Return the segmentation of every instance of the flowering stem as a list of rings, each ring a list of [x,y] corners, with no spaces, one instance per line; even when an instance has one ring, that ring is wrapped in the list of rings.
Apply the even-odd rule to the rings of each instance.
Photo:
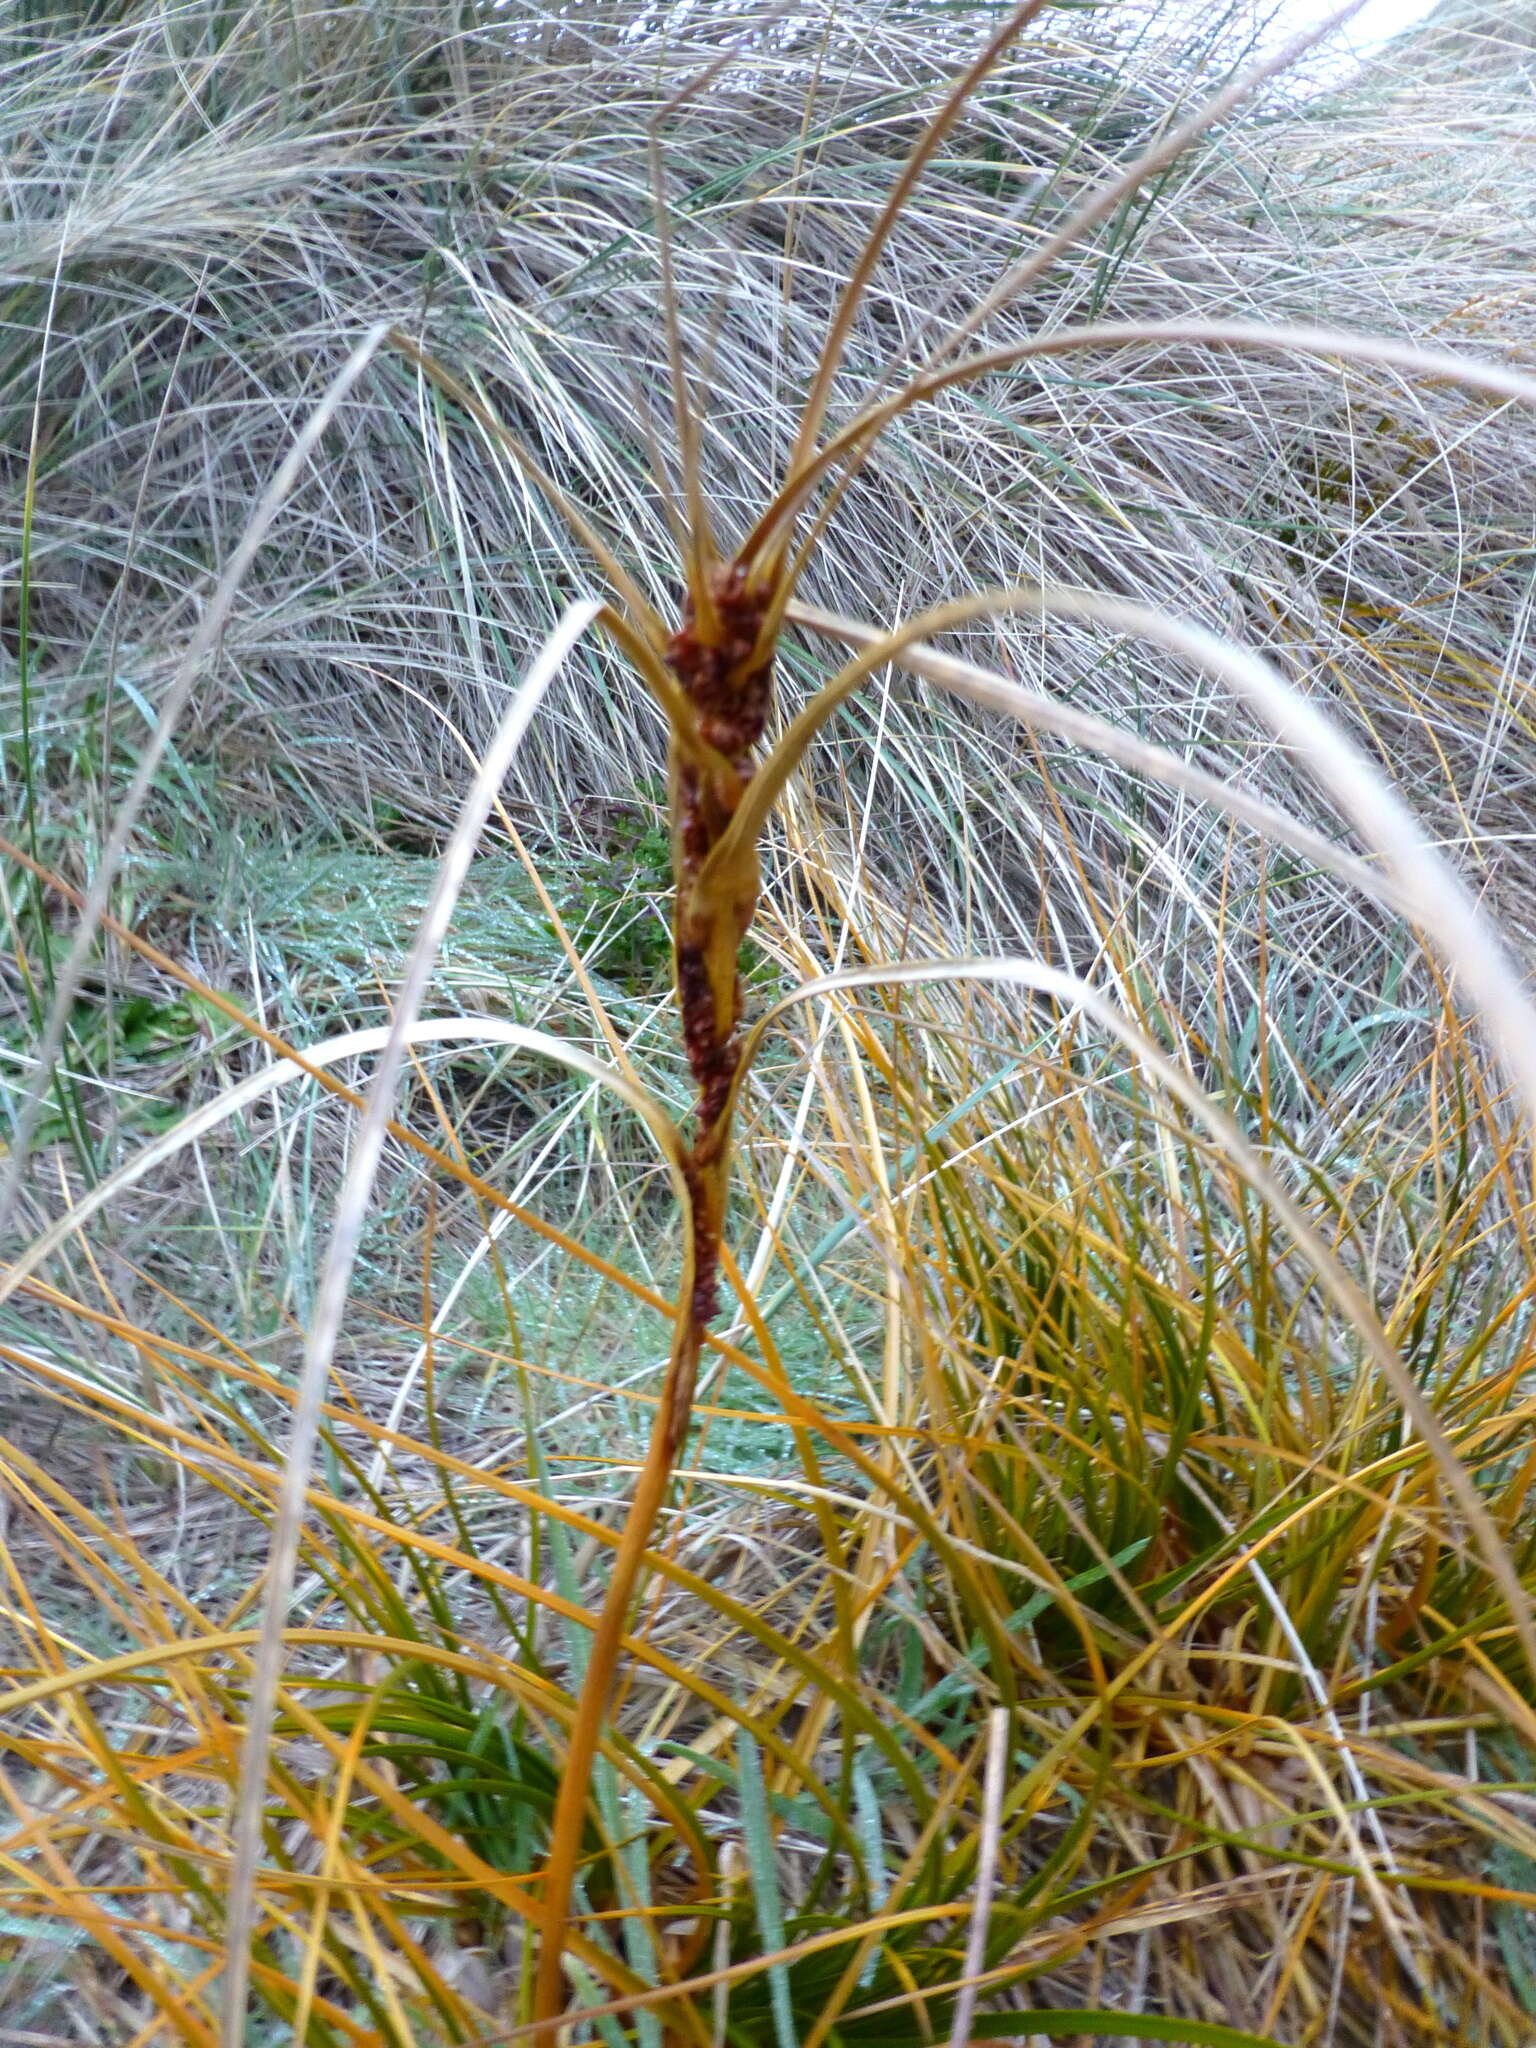
[[[554,2048],[565,2003],[563,1960],[592,1772],[610,1705],[626,1626],[650,1545],[689,1427],[702,1349],[717,1307],[734,1095],[742,1059],[739,953],[755,912],[760,867],[755,842],[703,872],[730,825],[751,778],[771,699],[773,653],[769,597],[738,563],[710,570],[704,618],[690,599],[665,655],[693,714],[689,732],[673,722],[668,777],[673,830],[675,983],[682,1039],[696,1091],[692,1138],[683,1162],[688,1191],[683,1289],[664,1388],[592,1638],[556,1801],[545,1877],[534,2001],[534,2048]]]

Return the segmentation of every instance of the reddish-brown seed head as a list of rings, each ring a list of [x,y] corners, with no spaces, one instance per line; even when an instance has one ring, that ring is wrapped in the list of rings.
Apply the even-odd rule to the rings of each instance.
[[[738,563],[724,564],[711,573],[710,590],[717,630],[707,638],[701,633],[692,595],[685,602],[681,625],[668,646],[667,659],[699,717],[704,738],[744,773],[766,725],[771,696],[772,656],[761,653],[759,643],[768,601],[765,593],[752,589],[746,570]]]

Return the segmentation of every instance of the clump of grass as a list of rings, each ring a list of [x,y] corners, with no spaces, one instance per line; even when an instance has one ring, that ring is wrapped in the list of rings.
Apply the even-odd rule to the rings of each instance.
[[[1482,914],[1368,759],[1261,659],[1127,595],[1007,581],[885,623],[798,595],[884,449],[923,444],[925,408],[1035,361],[1124,350],[1373,360],[1504,401],[1536,396],[1519,372],[1394,340],[1190,318],[1070,323],[971,349],[975,312],[940,330],[924,364],[846,402],[840,369],[912,194],[1040,8],[1006,22],[940,105],[848,262],[777,487],[746,513],[712,475],[683,325],[668,329],[681,482],[650,478],[682,541],[682,611],[662,612],[660,556],[637,569],[481,387],[400,334],[442,446],[473,429],[547,496],[614,581],[614,606],[574,606],[481,747],[385,1020],[300,1048],[125,921],[103,921],[117,950],[270,1054],[86,1189],[71,1187],[8,1272],[5,1360],[61,1416],[78,1470],[21,1431],[9,1454],[8,1617],[15,1632],[5,1905],[43,1939],[84,1934],[97,2032],[188,2039],[852,2042],[1091,2035],[1196,2040],[1522,2040],[1530,1789],[1529,1007]],[[636,667],[669,729],[676,1014],[696,1099],[691,1120],[641,1059],[657,1020],[625,1018],[558,914],[548,849],[498,815],[586,1009],[589,1043],[521,1017],[421,1016],[476,842],[560,669],[597,625]],[[325,1248],[268,1277],[225,1243],[231,1273],[279,1295],[260,1344],[243,1342],[100,1225],[209,1144],[302,1091],[309,1106],[255,1141],[284,1157],[267,1207],[313,1203],[315,1182],[285,1172],[297,1144],[323,1161],[337,1216]],[[994,721],[1101,751],[1127,787],[1064,778],[1038,739],[1039,945],[972,943],[949,883],[971,855],[995,905],[1011,838],[936,826],[980,728],[924,708],[939,767],[882,739],[860,775],[822,776],[813,754],[831,718],[894,664]],[[1012,663],[1026,623],[1063,630],[1094,663],[1136,639],[1256,709],[1345,815],[1356,843],[1113,722],[981,664],[984,628]],[[513,1188],[478,1171],[443,1094],[433,1049],[489,1045],[570,1075],[635,1118],[660,1163],[615,1245],[533,1165]],[[1181,134],[1110,165],[982,305],[994,312],[1174,165]],[[369,1202],[410,1191],[415,1299],[377,1299],[362,1235]],[[1362,962],[1364,1019],[1326,968],[1328,919],[1353,889],[1384,942]],[[1143,882],[1156,869],[1228,992],[1155,970],[1173,938]],[[903,785],[930,835],[902,893],[877,827],[885,782]],[[797,985],[747,1016],[738,969],[747,929]],[[375,327],[310,417],[309,447],[385,358]],[[780,1470],[710,1461],[712,1430],[782,1431]],[[1161,781],[1217,821],[1167,844],[1141,794]],[[83,901],[30,847],[6,844],[34,904]],[[453,47],[401,53],[411,91],[455,90]],[[501,1307],[504,1333],[452,1319],[473,1273]],[[466,1375],[506,1388],[501,1432],[459,1398]],[[1325,521],[1356,485],[1314,463],[1309,500]],[[769,682],[779,659],[813,681],[776,721]],[[593,1176],[616,1188],[634,1169],[601,1134]],[[657,203],[666,306],[687,302]],[[839,641],[857,650],[828,682],[807,649]],[[171,1514],[180,1539],[157,1559],[142,1528]],[[366,1094],[334,1069],[371,1055]],[[846,857],[823,814],[847,804]]]

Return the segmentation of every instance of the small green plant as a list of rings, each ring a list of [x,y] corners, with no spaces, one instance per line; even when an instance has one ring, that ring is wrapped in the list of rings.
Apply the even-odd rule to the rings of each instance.
[[[655,787],[637,792],[642,807],[619,810],[612,819],[602,858],[591,863],[580,875],[576,899],[576,924],[583,941],[583,955],[593,970],[638,995],[651,995],[664,986],[671,967],[671,940],[663,907],[671,885],[671,837],[665,823],[664,794]]]
[[[143,992],[128,992],[107,1000],[79,999],[72,1005],[67,1040],[67,1071],[56,1073],[50,1085],[48,1106],[32,1131],[33,1143],[78,1145],[82,1129],[98,1128],[106,1119],[85,1109],[91,1090],[110,1089],[113,1117],[125,1137],[170,1127],[183,1112],[174,1083],[187,1069],[186,1057],[197,1047],[207,1020],[205,1011],[188,997],[162,1000]],[[27,1072],[31,1019],[0,1019],[0,1062],[9,1050],[15,1061],[10,1083]]]

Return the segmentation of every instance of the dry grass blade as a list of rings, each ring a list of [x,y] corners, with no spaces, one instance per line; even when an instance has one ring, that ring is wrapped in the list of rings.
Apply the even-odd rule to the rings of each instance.
[[[1164,344],[1191,344],[1278,353],[1294,352],[1400,369],[1423,379],[1527,404],[1536,403],[1536,378],[1517,369],[1381,336],[1315,326],[1190,319],[1068,328],[963,357],[960,362],[919,374],[891,398],[867,406],[809,457],[772,508],[768,536],[793,520],[814,486],[826,475],[860,466],[889,425],[915,406],[951,389],[1024,363],[1093,350]]]
[[[788,620],[817,635],[866,652],[871,670],[889,661],[978,706],[1003,712],[1024,725],[1057,735],[1227,813],[1264,836],[1289,847],[1400,916],[1407,913],[1406,899],[1388,876],[1291,814],[1200,768],[1183,757],[1112,725],[1108,720],[1019,685],[902,633],[894,652],[889,631],[797,601],[789,607]],[[913,630],[932,633],[946,623],[960,623],[1000,608],[996,592],[947,606]]]
[[[1005,1709],[994,1709],[987,1724],[987,1743],[982,1798],[980,1853],[976,1883],[976,1895],[968,1928],[964,1970],[965,1984],[957,2001],[950,2039],[950,2048],[962,2048],[970,2039],[976,2001],[976,1986],[983,1973],[998,1857],[998,1843],[1011,1732],[1010,1717]]]
[[[1252,65],[1126,168],[1091,194],[1060,230],[990,289],[970,312],[955,322],[929,361],[936,364],[954,353],[997,311],[1078,244],[1121,205],[1149,185],[1158,174],[1187,154],[1193,143],[1259,91],[1264,84],[1291,71],[1310,50],[1328,39],[1360,12],[1365,0],[1346,0],[1344,4]]]

